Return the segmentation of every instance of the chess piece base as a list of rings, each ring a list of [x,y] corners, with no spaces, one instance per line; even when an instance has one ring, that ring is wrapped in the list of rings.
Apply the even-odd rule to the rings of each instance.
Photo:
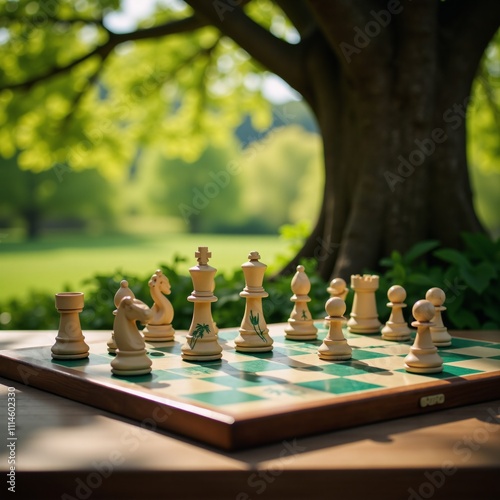
[[[432,341],[435,346],[440,347],[446,347],[452,345],[452,337],[448,332],[446,328],[442,327],[441,328],[437,327],[431,327],[430,329]]]
[[[268,352],[273,350],[273,346],[272,345],[268,346],[260,347],[240,346],[236,345],[235,350],[238,352]]]
[[[89,352],[84,352],[86,353],[74,354],[59,354],[51,353],[51,357],[54,359],[59,360],[64,360],[81,359],[88,358],[89,356]]]
[[[383,340],[402,342],[410,340],[411,336],[412,330],[410,330],[406,324],[398,325],[400,324],[392,324],[388,323],[381,329],[381,336]]]
[[[191,355],[184,353],[182,353],[182,359],[185,361],[210,361],[219,360],[222,358],[222,354],[206,355],[205,356],[199,355]]]
[[[117,350],[115,358],[111,362],[111,370],[114,375],[121,376],[132,376],[149,374],[151,371],[152,362],[147,355],[146,349],[136,351],[124,351]]]
[[[366,334],[375,334],[379,333],[382,326],[381,322],[376,318],[369,318],[359,319],[351,312],[351,316],[347,323],[348,330],[353,333]]]
[[[426,368],[411,366],[405,363],[405,369],[407,372],[420,374],[423,373],[438,373],[443,371],[443,367],[442,366],[436,367],[432,367]]]
[[[144,336],[145,341],[152,342],[167,342],[174,341],[175,331],[171,324],[169,325],[154,325],[148,324],[142,332]]]
[[[289,340],[313,340],[317,339],[317,328],[314,326],[313,321],[300,321],[289,319],[288,321],[289,325],[284,329],[285,333],[285,338]]]
[[[318,350],[318,355],[320,359],[329,360],[339,361],[344,360],[348,360],[352,359],[352,349],[348,343],[346,339],[340,340],[333,340],[326,337],[322,344]]]

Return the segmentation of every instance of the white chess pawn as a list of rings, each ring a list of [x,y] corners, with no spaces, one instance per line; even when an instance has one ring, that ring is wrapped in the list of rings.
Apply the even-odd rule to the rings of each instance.
[[[214,278],[217,271],[218,270],[208,265],[208,261],[212,253],[208,251],[208,247],[199,247],[195,255],[199,265],[194,266],[189,269],[194,289],[190,296],[186,299],[194,304],[193,312],[193,316],[190,328],[186,336],[186,342],[181,349],[183,359],[189,361],[206,361],[217,360],[222,357],[222,348],[218,342],[217,328],[214,323],[211,311],[211,303],[217,301],[217,297],[213,293],[215,289],[215,282]]]
[[[435,287],[428,290],[426,294],[426,300],[432,303],[435,308],[435,315],[432,321],[435,325],[430,328],[433,344],[440,347],[450,346],[452,343],[452,338],[444,324],[443,325],[442,312],[447,309],[443,305],[446,299],[446,295],[442,289]]]
[[[386,305],[391,308],[391,314],[389,319],[381,331],[383,339],[391,341],[406,341],[410,339],[411,330],[404,319],[402,309],[408,305],[404,303],[406,296],[406,292],[404,288],[398,285],[394,285],[389,289],[387,294],[389,301]]]
[[[412,373],[437,373],[443,371],[443,362],[437,350],[432,341],[430,329],[433,324],[431,321],[434,316],[435,312],[433,304],[426,300],[419,300],[414,305],[412,311],[416,321],[412,322],[412,326],[417,328],[417,331],[414,343],[405,359],[405,370]]]
[[[80,359],[89,357],[89,347],[85,342],[80,323],[79,315],[82,311],[84,306],[84,294],[81,292],[63,292],[55,295],[56,310],[60,313],[60,322],[55,344],[51,347],[51,356],[55,359]]]
[[[165,295],[171,294],[170,280],[163,274],[161,270],[157,270],[152,276],[148,283],[150,294],[154,302],[152,309],[153,316],[151,320],[142,332],[146,341],[153,342],[169,342],[174,340],[175,331],[172,325],[174,315],[174,311],[171,303]]]
[[[292,279],[291,284],[291,288],[294,293],[290,300],[295,303],[288,322],[288,326],[285,329],[285,337],[290,340],[315,340],[317,337],[317,329],[311,316],[307,303],[311,300],[308,294],[311,288],[310,280],[306,274],[305,269],[303,265],[298,265],[296,273]]]
[[[318,355],[322,360],[335,361],[348,360],[352,358],[352,350],[343,334],[342,325],[347,319],[343,316],[346,309],[346,303],[339,297],[333,297],[326,302],[325,309],[328,315],[325,319],[329,322],[329,328],[328,333],[322,344],[318,350]]]
[[[267,265],[259,261],[261,255],[256,251],[252,251],[248,256],[249,261],[241,265],[245,278],[245,286],[240,296],[246,300],[244,316],[239,330],[239,334],[235,340],[235,347],[237,351],[246,352],[265,352],[273,350],[273,339],[268,335],[269,330],[266,323],[262,306],[262,299],[269,296],[262,285]]]
[[[339,278],[332,279],[328,288],[326,289],[329,294],[331,298],[338,297],[345,301],[348,294],[349,290],[346,283],[344,279]],[[329,322],[325,320],[324,325],[325,329],[329,327]]]
[[[351,314],[347,324],[349,331],[361,334],[374,334],[379,332],[382,325],[378,318],[375,293],[379,286],[379,276],[375,275],[351,275],[351,287],[355,292]]]
[[[334,278],[330,283],[330,285],[327,290],[331,297],[339,297],[345,301],[349,290],[346,283],[344,279],[340,278]]]
[[[115,310],[113,311],[113,315],[116,316],[120,302],[126,296],[128,296],[135,300],[135,296],[131,289],[129,288],[127,279],[120,282],[120,287],[115,294],[114,299]],[[112,354],[116,354],[117,346],[114,337],[114,333],[112,330],[111,336],[107,343],[107,347],[108,353]]]

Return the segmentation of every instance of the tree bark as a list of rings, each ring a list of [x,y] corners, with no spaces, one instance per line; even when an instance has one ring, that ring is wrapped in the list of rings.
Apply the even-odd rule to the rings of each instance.
[[[392,17],[384,32],[368,41],[366,48],[351,54],[351,61],[342,60],[338,33],[330,33],[333,14],[325,11],[343,7],[336,15],[354,7],[348,2],[310,1],[323,32],[309,41],[308,63],[309,87],[312,97],[307,99],[317,119],[324,140],[325,188],[323,202],[317,224],[302,248],[284,271],[291,272],[302,257],[315,258],[322,278],[329,279],[337,276],[349,279],[349,275],[377,269],[379,260],[394,250],[404,252],[417,242],[427,239],[439,239],[444,245],[459,247],[461,232],[484,231],[475,213],[466,160],[465,119],[472,81],[481,56],[500,21],[500,9],[492,3],[489,23],[479,22],[482,32],[478,35],[478,27],[465,29],[470,5],[460,1],[455,12],[439,12],[440,4],[432,0],[410,3]],[[364,16],[358,26],[363,30],[367,22]]]

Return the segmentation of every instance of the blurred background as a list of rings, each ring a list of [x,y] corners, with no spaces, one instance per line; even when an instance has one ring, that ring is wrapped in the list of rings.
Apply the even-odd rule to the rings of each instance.
[[[92,59],[80,70],[80,94],[56,81],[60,88],[45,101],[42,89],[28,94],[27,101],[10,106],[11,90],[0,91],[4,122],[24,113],[22,133],[30,147],[21,153],[15,149],[7,126],[0,133],[0,280],[0,301],[27,298],[31,289],[52,294],[65,288],[85,289],[84,280],[98,273],[152,273],[160,264],[172,261],[177,256],[188,257],[184,270],[194,264],[193,253],[199,245],[208,245],[213,253],[212,264],[223,273],[241,266],[250,250],[258,249],[271,271],[277,271],[293,254],[315,223],[320,205],[323,180],[321,139],[311,112],[296,93],[276,76],[252,67],[248,55],[227,39],[218,40],[211,31],[177,38],[124,44],[109,59],[102,86],[87,90],[86,85],[96,71]],[[500,236],[500,143],[498,135],[500,116],[495,105],[499,96],[490,81],[500,78],[500,45],[497,36],[488,48],[485,72],[478,75],[468,116],[468,152],[477,213],[493,238]],[[104,16],[105,28],[119,34],[150,26],[165,8],[174,9],[178,1],[109,2],[109,13]],[[38,143],[31,139],[43,129],[51,129],[50,114],[64,113],[78,99],[80,124],[92,117],[83,132],[76,130],[69,119],[65,129],[54,131],[51,155],[45,149],[50,142]],[[1,60],[4,67],[21,75],[35,60],[4,52]],[[4,2],[5,13],[22,7],[33,17],[45,15],[38,2]],[[211,56],[216,59],[206,77],[206,94],[189,90]],[[165,93],[169,94],[169,117],[158,131],[159,101]],[[64,41],[49,37],[38,42],[44,45],[43,57],[49,57]],[[273,20],[275,31],[293,40],[294,30],[278,17]],[[89,27],[79,40],[83,48],[100,35]],[[217,112],[193,119],[206,103],[217,106]],[[0,46],[11,42],[7,28],[0,28]],[[79,2],[82,17],[92,12],[92,2]],[[57,155],[62,140],[70,145],[71,162],[65,161],[68,149]],[[172,69],[181,61],[174,86],[170,81]],[[119,127],[122,117],[141,126]],[[66,57],[73,57],[80,47],[71,47]],[[206,57],[190,56],[204,47]],[[169,57],[159,59],[157,54],[168,51]],[[26,107],[32,106],[34,112],[26,114]],[[95,108],[96,99],[105,105]],[[264,9],[262,16],[274,14]],[[183,88],[182,99],[176,95]]]

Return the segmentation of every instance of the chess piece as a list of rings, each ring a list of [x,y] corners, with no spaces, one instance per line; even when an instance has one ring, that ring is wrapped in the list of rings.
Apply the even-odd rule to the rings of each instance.
[[[338,297],[345,301],[349,290],[346,283],[344,279],[340,278],[334,278],[330,283],[330,285],[327,290],[331,297]]]
[[[414,305],[412,311],[416,321],[412,322],[412,326],[417,328],[417,331],[414,343],[405,359],[405,370],[412,373],[437,373],[443,371],[443,362],[437,350],[432,341],[430,329],[433,324],[431,321],[435,314],[435,309],[432,303],[426,300],[419,300]]]
[[[375,293],[379,285],[379,277],[375,275],[351,275],[351,287],[355,292],[352,309],[347,325],[350,332],[364,334],[371,334],[378,333],[382,325],[379,321],[375,297]]]
[[[115,294],[114,299],[114,304],[116,309],[113,311],[113,315],[117,316],[116,315],[119,305],[121,301],[125,296],[128,296],[135,300],[135,296],[131,289],[129,288],[127,279],[120,282],[120,287]],[[116,353],[117,346],[114,337],[114,331],[111,332],[111,337],[107,343],[107,347],[108,353],[112,354]]]
[[[441,289],[436,287],[428,290],[426,294],[426,300],[432,303],[435,308],[435,315],[432,321],[435,325],[430,327],[431,335],[432,340],[435,346],[442,347],[450,346],[452,343],[452,338],[444,324],[443,325],[442,312],[447,309],[443,305],[446,299],[445,292]]]
[[[262,299],[269,296],[262,286],[264,276],[267,266],[259,261],[260,257],[259,252],[253,251],[248,256],[249,262],[245,263],[241,266],[245,277],[245,286],[243,290],[240,294],[246,301],[244,316],[239,330],[239,334],[235,340],[236,351],[245,352],[264,352],[271,351],[273,347],[273,341],[269,335],[267,325],[264,316],[262,306]]]
[[[182,347],[182,359],[190,361],[207,361],[220,359],[222,356],[222,348],[218,342],[217,330],[212,317],[211,310],[211,303],[217,301],[217,297],[214,294],[215,284],[214,277],[217,270],[208,264],[208,259],[212,256],[207,247],[199,247],[195,255],[198,261],[198,265],[190,268],[189,271],[193,282],[194,290],[187,299],[194,304],[193,316],[190,328],[186,337],[186,342]]]
[[[117,345],[116,356],[111,362],[111,370],[114,375],[121,376],[132,376],[148,374],[151,370],[152,363],[147,354],[144,338],[139,331],[135,322],[140,321],[145,325],[152,318],[152,310],[143,302],[130,296],[126,296],[121,299],[117,309],[113,325],[114,339]]]
[[[157,270],[152,276],[148,283],[150,290],[150,294],[154,302],[151,308],[153,315],[151,320],[142,332],[146,341],[156,342],[160,341],[165,342],[173,341],[175,332],[172,326],[174,311],[171,303],[165,295],[169,295],[171,291],[170,283],[167,277],[163,274],[161,270]]]
[[[288,326],[285,329],[285,337],[290,340],[313,340],[317,338],[317,329],[311,316],[307,303],[311,300],[308,294],[311,288],[311,285],[308,276],[306,275],[304,266],[298,264],[296,273],[292,279],[291,284],[291,289],[294,294],[290,300],[295,303],[288,322]]]
[[[84,294],[80,292],[64,292],[55,294],[55,302],[56,308],[60,314],[60,322],[55,344],[51,347],[51,356],[55,359],[80,359],[89,357],[89,347],[85,342],[80,323],[79,315],[82,311],[84,306]]]
[[[329,322],[329,327],[327,335],[322,344],[318,350],[318,356],[324,360],[335,361],[348,360],[352,358],[352,350],[344,336],[342,329],[342,325],[347,319],[342,315],[345,313],[346,307],[344,300],[339,297],[332,297],[326,302],[325,309],[328,315],[324,319]]]
[[[412,331],[404,319],[402,309],[407,306],[404,302],[406,296],[406,292],[404,288],[398,285],[394,285],[389,289],[387,294],[389,301],[386,305],[391,308],[391,313],[389,319],[381,331],[383,340],[396,341],[406,341],[411,339],[410,334]]]
[[[339,278],[332,279],[328,288],[326,289],[329,294],[331,298],[338,297],[345,301],[348,294],[349,290],[346,283],[344,279]],[[329,327],[329,322],[325,320],[324,325],[325,329]]]

